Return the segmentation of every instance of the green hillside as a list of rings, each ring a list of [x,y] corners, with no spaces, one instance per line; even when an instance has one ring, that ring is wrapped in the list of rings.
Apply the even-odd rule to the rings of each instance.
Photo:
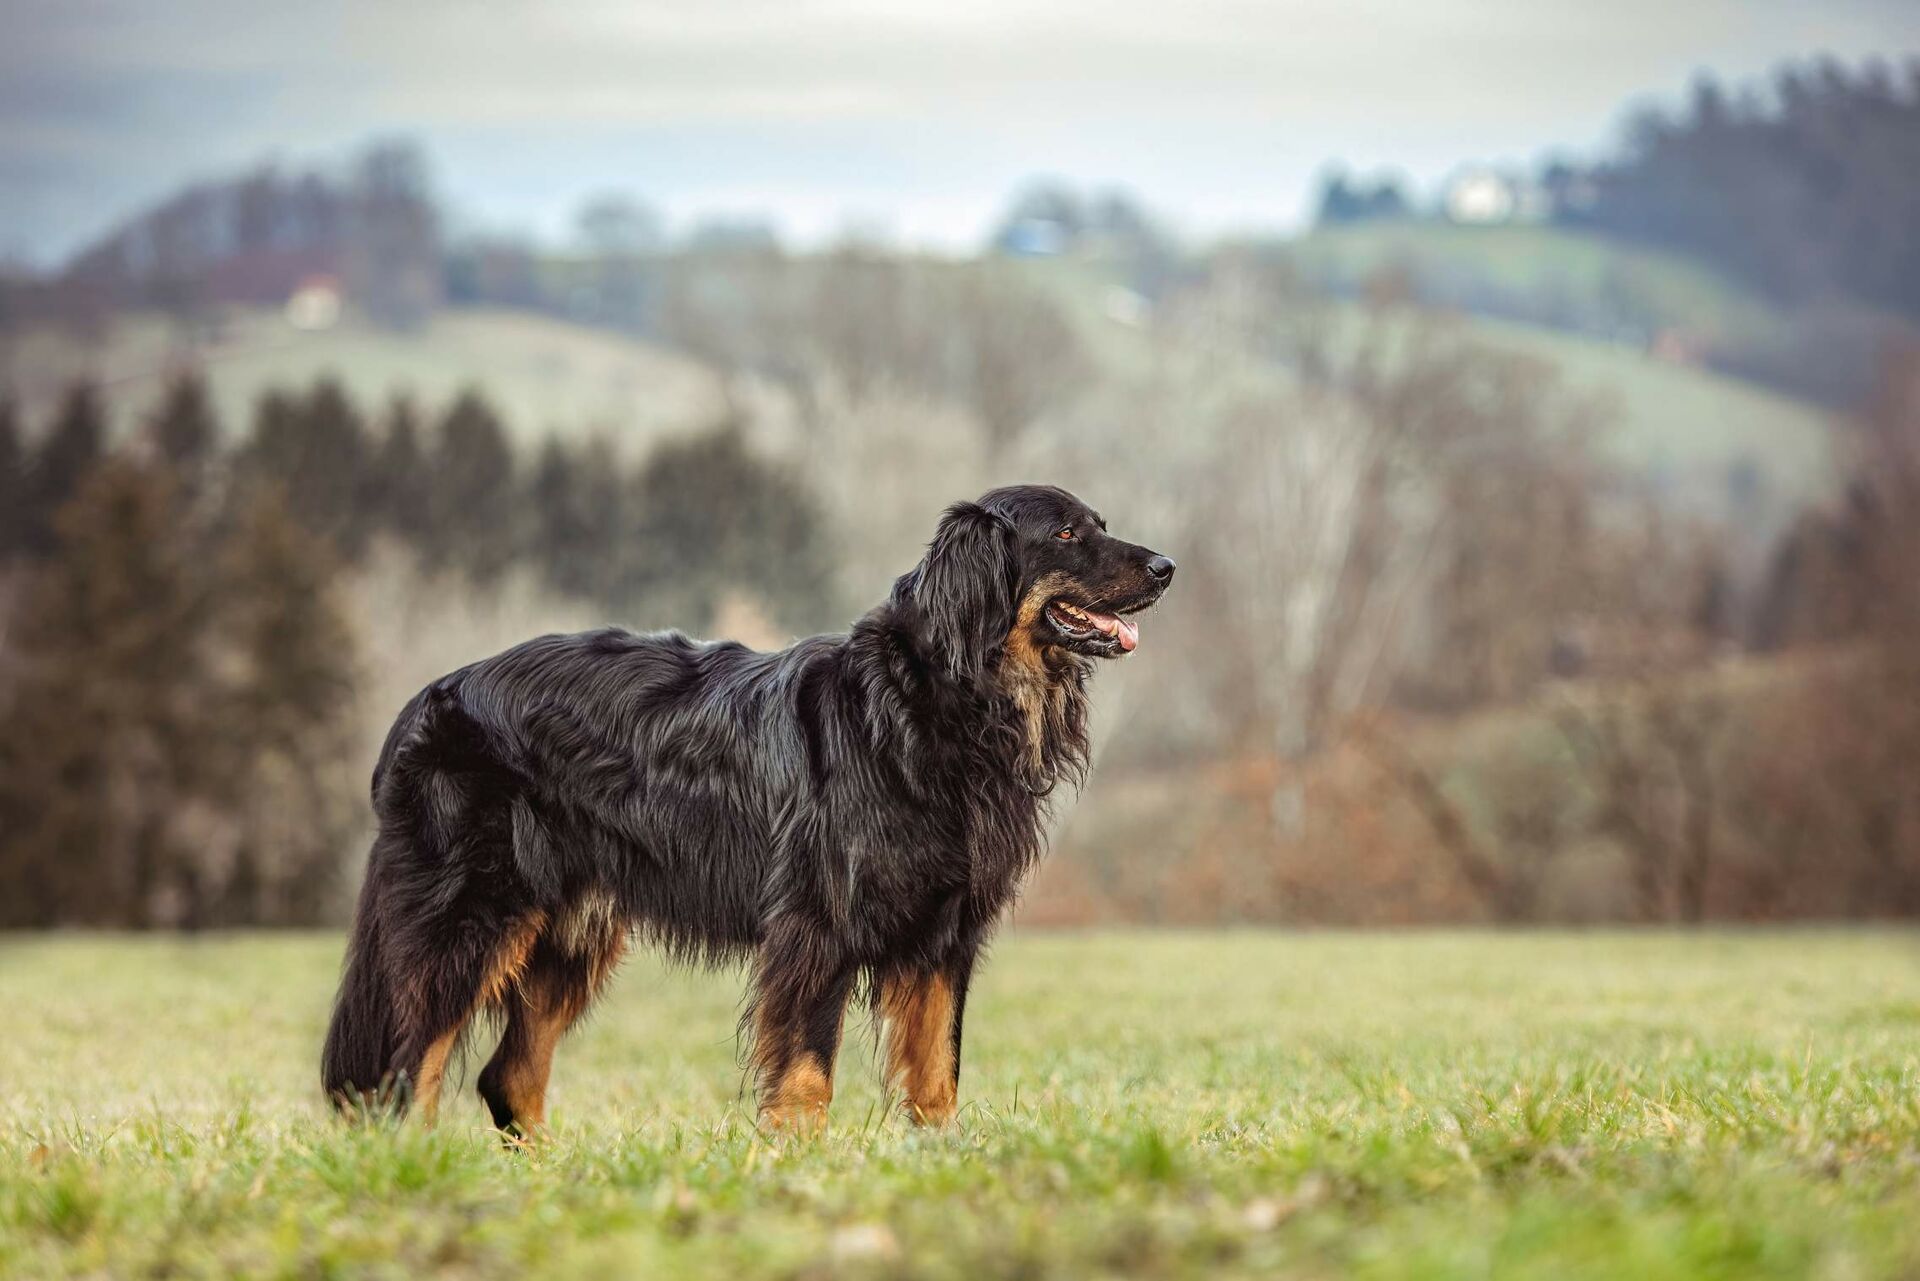
[[[1675,328],[1715,341],[1751,341],[1769,334],[1783,323],[1773,308],[1750,290],[1684,258],[1597,235],[1540,225],[1465,226],[1431,221],[1319,228],[1289,244],[1288,251],[1309,279],[1350,291],[1384,268],[1402,268],[1414,274],[1426,296],[1474,310],[1549,320],[1558,326],[1602,332]]]
[[[1480,319],[1471,322],[1484,342],[1550,360],[1571,388],[1603,398],[1614,424],[1602,445],[1607,454],[1670,485],[1723,487],[1735,468],[1753,468],[1775,496],[1805,499],[1827,492],[1835,476],[1830,417],[1825,411],[1749,383],[1697,367],[1660,360],[1633,345],[1575,336],[1537,327]]]
[[[549,431],[600,428],[643,436],[710,423],[726,409],[721,389],[712,373],[691,360],[617,334],[523,312],[480,309],[442,311],[419,331],[384,331],[349,319],[326,331],[295,330],[275,311],[239,311],[227,318],[215,340],[183,350],[160,319],[138,315],[117,321],[100,350],[87,351],[67,337],[44,331],[28,335],[12,351],[8,379],[21,396],[30,421],[39,422],[71,380],[84,375],[100,381],[108,391],[119,426],[152,404],[170,371],[189,360],[205,367],[223,423],[234,431],[246,422],[256,398],[267,389],[304,385],[324,373],[340,377],[361,404],[373,406],[402,390],[438,406],[468,386],[481,386],[523,440]]]
[[[1777,511],[1828,493],[1835,476],[1829,412],[1783,394],[1681,360],[1659,358],[1642,343],[1475,315],[1457,316],[1471,338],[1492,347],[1548,361],[1571,391],[1596,399],[1608,422],[1600,453],[1647,475],[1668,493],[1712,508],[1721,504],[1736,473],[1749,473]],[[1107,377],[1119,380],[1165,378],[1169,369],[1187,366],[1198,396],[1226,394],[1231,386],[1285,385],[1285,376],[1274,366],[1256,367],[1204,350],[1205,335],[1188,334],[1182,351],[1168,343],[1164,329],[1125,324],[1110,318],[1107,301],[1122,281],[1115,268],[1098,262],[1058,260],[1025,265],[1030,275],[1070,309]],[[1527,247],[1537,258],[1530,266],[1516,259],[1504,268],[1518,273],[1543,272],[1538,258],[1565,254],[1568,266],[1604,271],[1607,243],[1539,228],[1489,229],[1481,249],[1491,254],[1497,245]],[[1765,316],[1751,299],[1719,287],[1712,276],[1667,259],[1674,269],[1673,297],[1690,298],[1693,315]],[[1350,237],[1354,254],[1364,242],[1378,252],[1391,243],[1386,233],[1423,237],[1430,231],[1433,243],[1474,243],[1482,234],[1478,229],[1409,226],[1324,233],[1330,241]],[[1319,232],[1300,243],[1325,247]],[[1647,266],[1659,256],[1639,255]]]
[[[186,358],[205,365],[224,423],[237,430],[264,389],[304,385],[323,373],[339,376],[362,403],[375,406],[402,389],[436,405],[470,385],[482,386],[523,440],[560,430],[608,429],[635,440],[709,423],[727,409],[717,376],[690,358],[614,333],[524,312],[476,309],[443,311],[418,332],[394,333],[351,321],[317,334],[294,330],[274,311],[235,312],[213,340],[184,353],[161,319],[123,318],[96,352],[44,330],[17,341],[8,356],[7,379],[22,397],[30,423],[42,421],[69,380],[84,374],[103,382],[122,425],[152,404],[166,376]],[[1462,320],[1484,342],[1550,360],[1572,387],[1609,405],[1613,425],[1601,447],[1616,458],[1645,470],[1669,490],[1711,499],[1724,494],[1735,469],[1756,475],[1768,496],[1790,505],[1826,491],[1833,472],[1827,417],[1800,402],[1694,365],[1655,358],[1641,342],[1578,334],[1538,325],[1471,317]],[[1668,315],[1724,324],[1760,324],[1768,313],[1749,297],[1679,261],[1545,228],[1464,228],[1425,225],[1362,227],[1315,233],[1297,242],[1301,255],[1354,273],[1406,249],[1512,281],[1563,279],[1598,289],[1624,270],[1657,284]],[[1058,259],[1017,267],[1068,305],[1097,359],[1099,395],[1123,395],[1136,381],[1176,372],[1197,400],[1275,380],[1276,370],[1234,366],[1155,325],[1128,325],[1113,318],[1110,304],[1120,277],[1110,264]]]

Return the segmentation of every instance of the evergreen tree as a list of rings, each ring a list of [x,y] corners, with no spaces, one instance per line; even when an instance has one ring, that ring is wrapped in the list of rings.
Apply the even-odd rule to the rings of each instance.
[[[183,485],[196,492],[204,482],[207,469],[214,460],[219,442],[219,428],[204,378],[196,371],[186,371],[177,375],[169,384],[161,405],[148,422],[148,432],[157,454],[171,466]]]
[[[364,420],[337,379],[325,378],[316,383],[308,396],[306,408],[307,429],[320,471],[301,478],[301,489],[320,491],[316,500],[331,517],[333,544],[349,561],[362,557],[374,526],[369,502],[372,447]]]
[[[25,510],[27,491],[24,449],[20,436],[16,404],[10,396],[0,395],[0,565],[4,563],[21,550],[25,531]]]
[[[428,544],[432,518],[431,505],[432,487],[426,454],[422,444],[417,410],[409,398],[397,397],[389,407],[384,436],[373,461],[371,472],[372,504],[379,525],[418,550]]]
[[[0,859],[13,892],[0,897],[0,918],[14,924],[82,923],[119,926],[152,924],[194,893],[194,879],[170,824],[217,767],[206,752],[209,669],[203,635],[204,601],[192,549],[183,535],[177,493],[167,470],[112,458],[98,465],[56,519],[54,555],[29,581],[15,636],[13,705],[0,727]]]
[[[669,601],[674,611],[705,626],[726,589],[745,589],[760,598],[778,619],[799,627],[813,626],[822,611],[826,573],[819,514],[802,486],[788,473],[754,456],[737,426],[731,424],[689,440],[665,444],[655,450],[634,480],[627,503],[632,522],[629,539],[637,558],[623,586],[627,598]]]
[[[458,398],[442,423],[431,474],[433,523],[429,543],[429,563],[462,569],[477,584],[491,584],[508,567],[516,549],[513,518],[515,492],[512,453],[499,418],[477,392],[467,391]]]
[[[1832,60],[1781,68],[1770,93],[1729,92],[1708,76],[1697,81],[1684,109],[1642,111],[1631,121],[1622,155],[1561,186],[1560,219],[1687,253],[1787,303],[1816,302],[1837,293],[1920,318],[1920,243],[1911,232],[1920,216],[1920,187],[1911,177],[1920,167],[1920,62],[1910,62],[1897,82],[1873,62],[1853,73]]]
[[[549,436],[543,445],[528,484],[526,508],[529,521],[528,552],[549,585],[575,596],[593,596],[601,578],[597,571],[608,554],[588,509],[587,461],[576,456],[558,436]]]
[[[110,456],[58,514],[54,553],[29,574],[9,642],[7,704],[0,725],[0,926],[83,924],[108,927],[309,922],[321,919],[363,782],[352,767],[354,648],[332,590],[334,559],[329,544],[291,517],[277,489],[242,486],[222,541],[210,551],[203,529],[190,521],[171,467]]]
[[[276,392],[266,394],[257,408],[252,436],[244,452],[244,469],[250,480],[280,484],[294,516],[309,530],[326,538],[350,561],[363,554],[372,527],[368,509],[371,452],[363,421],[337,381],[323,378],[304,399]]]
[[[96,391],[90,384],[76,383],[68,390],[55,421],[31,459],[25,480],[26,495],[23,503],[24,539],[27,550],[38,555],[48,555],[56,546],[55,515],[78,490],[103,457],[106,428],[104,413]]]
[[[633,522],[628,507],[628,479],[611,440],[597,436],[587,443],[578,467],[576,502],[580,516],[580,540],[576,563],[561,576],[568,589],[617,611],[633,603],[621,591],[638,551],[627,535]]]
[[[357,777],[348,779],[354,743],[354,639],[333,589],[338,566],[329,544],[295,520],[279,487],[262,482],[237,495],[235,520],[218,565],[222,640],[236,659],[234,682],[223,703],[223,733],[246,784],[233,798],[242,838],[218,915],[227,920],[266,924],[309,923],[322,918],[354,815]]]

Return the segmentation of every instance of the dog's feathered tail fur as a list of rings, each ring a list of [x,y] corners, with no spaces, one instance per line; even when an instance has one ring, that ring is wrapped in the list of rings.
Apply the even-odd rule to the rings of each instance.
[[[383,1089],[396,1046],[396,1006],[394,994],[382,966],[377,906],[378,880],[370,875],[363,884],[350,936],[344,970],[322,1056],[323,1086],[328,1097],[354,1106],[373,1103]]]

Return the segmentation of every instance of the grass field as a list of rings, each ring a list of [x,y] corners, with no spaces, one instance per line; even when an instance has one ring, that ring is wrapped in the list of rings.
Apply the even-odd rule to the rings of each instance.
[[[852,1020],[831,1132],[820,1140],[773,1144],[754,1131],[734,1060],[735,980],[630,963],[597,1018],[563,1048],[555,1079],[555,1137],[532,1155],[501,1151],[468,1089],[434,1132],[345,1129],[326,1119],[315,1096],[315,1057],[339,948],[336,937],[10,940],[0,946],[0,1273],[8,1276],[443,1275],[992,1276],[1913,1276],[1920,1267],[1920,939],[1908,932],[1718,934],[1018,935],[1001,944],[971,1004],[962,1118],[951,1132],[919,1134],[886,1113],[863,1020]]]

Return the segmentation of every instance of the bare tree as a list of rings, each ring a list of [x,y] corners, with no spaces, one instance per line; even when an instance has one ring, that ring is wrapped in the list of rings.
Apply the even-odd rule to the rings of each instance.
[[[970,409],[984,432],[989,471],[996,471],[1018,439],[1039,417],[1068,398],[1087,376],[1087,360],[1077,333],[1059,305],[1032,286],[995,276],[972,274],[960,281],[947,303],[947,322],[952,336],[951,371],[953,395]]]
[[[1517,695],[1549,673],[1553,629],[1578,597],[1587,464],[1580,442],[1594,412],[1536,362],[1477,345],[1446,319],[1413,307],[1389,281],[1358,307],[1328,303],[1298,290],[1282,263],[1231,256],[1220,262],[1205,294],[1188,300],[1177,321],[1188,333],[1264,362],[1271,391],[1243,400],[1232,413],[1210,481],[1212,501],[1188,532],[1206,580],[1214,566],[1230,566],[1235,580],[1200,584],[1245,657],[1218,689],[1223,715],[1263,734],[1282,761],[1301,760],[1326,745],[1355,711],[1379,705],[1425,673],[1460,666],[1463,633],[1484,654],[1465,696]],[[1274,812],[1284,828],[1297,816],[1298,793],[1283,783]]]

